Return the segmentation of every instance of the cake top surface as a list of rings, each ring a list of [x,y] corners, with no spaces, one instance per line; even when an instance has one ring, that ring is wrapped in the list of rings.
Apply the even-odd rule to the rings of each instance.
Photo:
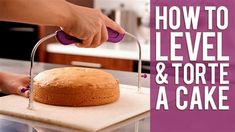
[[[42,86],[61,87],[78,87],[86,85],[103,85],[111,83],[116,83],[116,79],[110,74],[106,72],[101,70],[88,68],[74,67],[65,67],[63,68],[56,68],[44,71],[40,73],[36,76],[34,78],[34,83],[36,83]]]

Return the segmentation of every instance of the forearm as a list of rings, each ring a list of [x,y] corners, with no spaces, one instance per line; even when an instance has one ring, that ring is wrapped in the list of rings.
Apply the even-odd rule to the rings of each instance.
[[[31,23],[45,25],[62,26],[66,26],[66,24],[65,20],[69,20],[67,19],[71,17],[68,15],[71,15],[70,10],[69,3],[64,0],[0,0],[0,12],[1,10],[0,20],[10,21]]]

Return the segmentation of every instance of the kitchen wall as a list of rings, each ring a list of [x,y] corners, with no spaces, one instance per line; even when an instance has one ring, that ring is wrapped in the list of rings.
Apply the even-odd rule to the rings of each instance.
[[[121,3],[122,4],[126,5],[124,7],[124,9],[133,10],[140,16],[144,15],[143,14],[143,10],[144,11],[146,10],[146,6],[151,7],[149,6],[150,0],[94,0],[94,6],[95,8],[110,9],[116,9],[120,8]],[[149,7],[148,9],[150,9]]]

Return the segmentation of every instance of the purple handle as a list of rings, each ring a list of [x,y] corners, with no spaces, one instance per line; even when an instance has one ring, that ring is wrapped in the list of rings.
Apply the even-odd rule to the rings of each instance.
[[[56,30],[56,37],[57,41],[61,43],[62,44],[67,45],[77,43],[82,43],[82,40],[75,37],[69,35],[63,31],[62,30],[58,30],[57,32]],[[107,27],[108,35],[108,40],[106,41],[110,42],[115,43],[119,42],[124,38],[125,34],[121,34]]]

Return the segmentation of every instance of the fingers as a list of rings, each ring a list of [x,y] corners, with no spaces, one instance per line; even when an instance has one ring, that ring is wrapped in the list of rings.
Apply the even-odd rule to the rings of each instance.
[[[83,39],[82,43],[77,43],[76,46],[81,47],[87,48],[90,47],[91,44],[93,40],[93,35],[90,36],[85,39]]]
[[[87,39],[83,40],[83,43],[81,44],[75,44],[79,47],[92,48],[94,48],[100,46],[103,42],[107,41],[108,37],[108,34],[107,29],[105,25],[106,24],[102,24],[101,29],[100,27],[100,31],[98,31],[95,35],[91,35],[94,37],[88,37]]]
[[[102,25],[101,34],[102,32],[101,39],[101,43],[106,42],[108,39],[108,33],[107,28],[105,24]]]
[[[27,75],[23,77],[21,81],[22,81],[22,83],[17,89],[17,94],[28,98],[29,96],[29,91],[30,83],[30,79],[29,75]]]
[[[120,34],[124,34],[125,32],[125,30],[118,24],[106,16],[104,16],[105,20],[105,22],[106,26],[114,30],[115,31],[119,32]]]
[[[98,32],[93,39],[92,43],[90,47],[94,48],[100,45],[101,43],[101,32]]]
[[[104,23],[101,28],[101,31],[97,33],[93,40],[91,47],[95,48],[96,47],[100,46],[103,42],[107,41],[108,37],[108,34],[107,29]]]
[[[123,34],[125,33],[125,30],[119,25],[103,14],[101,11],[88,8],[82,8],[80,9],[86,11],[86,15],[84,17],[80,17],[84,15],[82,14],[79,16],[80,20],[81,21],[76,21],[76,22],[72,27],[74,28],[68,28],[67,33],[83,40],[83,42],[79,44],[75,44],[77,45],[75,46],[88,48],[91,47],[96,47],[100,45],[102,43],[108,40],[108,34],[107,27],[111,28],[111,29],[120,33]]]
[[[18,86],[16,94],[23,96],[28,98],[29,96],[29,88],[27,87],[21,87],[23,86],[19,87]]]

